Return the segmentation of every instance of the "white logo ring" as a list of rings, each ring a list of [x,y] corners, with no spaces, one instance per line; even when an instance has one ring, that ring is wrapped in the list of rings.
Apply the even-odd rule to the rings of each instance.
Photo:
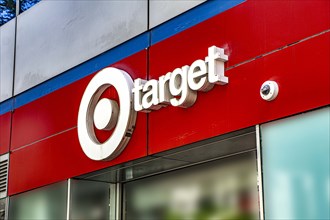
[[[133,81],[129,74],[124,71],[111,67],[109,67],[102,70],[95,75],[88,85],[83,95],[80,105],[78,116],[78,136],[80,144],[84,152],[90,159],[97,160],[110,160],[118,156],[126,146],[131,136],[135,126],[136,118],[136,113],[133,108],[132,101],[132,95]],[[113,86],[117,91],[119,97],[120,107],[117,124],[112,134],[105,142],[101,143],[98,141],[95,135],[93,121],[94,111],[100,97],[105,90],[111,86]]]

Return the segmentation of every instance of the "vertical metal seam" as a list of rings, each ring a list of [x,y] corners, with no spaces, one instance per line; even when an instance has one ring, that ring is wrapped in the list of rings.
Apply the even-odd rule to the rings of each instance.
[[[13,65],[12,86],[11,97],[13,100],[11,103],[11,109],[10,122],[10,126],[9,143],[8,150],[9,154],[11,152],[13,127],[12,124],[13,124],[13,120],[15,101],[14,95],[15,81],[16,63],[16,54],[17,48],[16,50],[17,40],[17,36],[18,36],[17,32],[18,28],[17,27],[18,23],[19,7],[20,0],[17,0],[16,3],[16,12],[15,23],[14,42],[14,50]],[[8,164],[8,174],[9,172],[9,162]]]
[[[150,0],[147,0],[147,22],[148,40],[148,45],[146,49],[147,51],[146,59],[147,71],[147,80],[149,80],[150,72],[150,52],[151,40],[152,34],[151,36],[151,31],[149,31],[150,27]],[[149,113],[146,113],[146,152],[148,156],[149,154]]]
[[[66,220],[69,220],[70,218],[70,210],[71,194],[71,179],[68,179],[67,190],[67,209],[66,216]]]
[[[149,31],[150,27],[150,0],[147,0],[147,31]]]
[[[109,220],[115,220],[116,218],[116,184],[110,183],[109,184],[109,208],[110,206],[109,211]]]
[[[20,10],[20,0],[16,0],[16,14],[15,12],[17,18],[18,14],[19,16]]]
[[[116,203],[115,207],[116,205],[115,211],[116,209],[116,219],[118,220],[125,219],[123,211],[121,207],[122,207],[122,189],[121,184],[122,183],[118,182],[116,184]]]
[[[12,88],[12,97],[14,97],[14,92],[15,80],[16,64],[16,58],[17,46],[16,48],[17,43],[17,39],[18,33],[17,35],[18,27],[17,29],[18,23],[19,7],[20,0],[17,0],[16,3],[16,9],[15,26],[14,43],[14,52],[13,69],[13,75],[12,79],[13,77]],[[13,110],[14,108],[14,104],[12,109]]]
[[[263,220],[264,220],[264,205],[263,186],[263,176],[262,167],[261,146],[260,127],[259,125],[256,125],[256,136],[257,154],[257,174],[258,172],[257,178],[258,186],[259,204],[260,208],[259,206],[260,219]]]
[[[9,197],[4,198],[6,199],[5,210],[5,215],[4,219],[7,220],[9,219],[9,212],[8,214],[9,210]]]

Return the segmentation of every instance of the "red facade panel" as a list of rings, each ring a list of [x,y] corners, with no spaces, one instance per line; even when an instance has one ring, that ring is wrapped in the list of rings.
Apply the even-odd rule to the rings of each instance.
[[[13,113],[9,112],[1,115],[0,116],[0,155],[7,153],[9,151],[10,139],[10,132],[11,114]]]
[[[13,137],[11,150],[27,145],[39,140],[77,126],[77,118],[80,102],[83,94],[90,80],[95,74],[93,74],[69,85],[50,94],[25,105],[15,110],[15,113],[13,119]],[[146,51],[142,51],[121,61],[110,66],[122,69],[131,74],[133,78],[146,78]]]
[[[189,65],[197,59],[203,59],[207,54],[207,48],[214,45],[225,49],[229,59],[227,63],[227,67],[232,66],[261,55],[314,35],[326,30],[330,29],[330,1],[302,1],[298,0],[294,1],[266,1],[252,0],[241,4],[210,19],[152,46],[150,52],[150,78],[156,78],[166,73],[184,65]]]
[[[330,34],[328,33],[321,35],[266,56],[229,70],[225,73],[229,78],[229,83],[224,86],[216,86],[212,91],[205,93],[199,93],[196,103],[192,107],[187,109],[168,107],[151,113],[149,119],[149,153],[153,154],[221,134],[290,115],[325,105],[330,104],[330,81],[329,74],[330,70],[328,60],[330,60],[329,51]],[[269,80],[274,80],[279,84],[280,90],[278,98],[271,102],[264,101],[259,94],[259,89],[263,82]]]
[[[40,98],[17,109],[15,111],[13,119],[13,136],[11,150],[14,150],[23,146],[25,146],[39,140],[76,126],[77,116],[80,102],[79,97],[81,97],[91,77],[87,77],[78,81],[67,87],[58,90],[46,96]]]
[[[147,152],[146,143],[146,136],[145,132],[146,128],[146,115],[142,113],[138,117],[136,125],[137,127],[129,143],[121,154],[113,160],[109,161],[94,161],[88,158],[81,149],[78,139],[77,129],[76,128],[57,135],[12,152],[10,159],[8,195],[12,195],[45,185],[67,179],[72,177],[110,166],[118,164],[146,156]]]

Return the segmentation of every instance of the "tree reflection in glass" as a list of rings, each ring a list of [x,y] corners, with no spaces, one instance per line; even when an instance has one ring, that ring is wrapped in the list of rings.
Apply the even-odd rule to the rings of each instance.
[[[21,13],[27,10],[42,0],[20,0],[20,13]]]
[[[15,17],[16,13],[16,0],[0,0],[0,26],[1,26]]]

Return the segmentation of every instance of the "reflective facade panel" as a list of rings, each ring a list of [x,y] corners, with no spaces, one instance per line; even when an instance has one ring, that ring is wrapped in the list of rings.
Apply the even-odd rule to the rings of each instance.
[[[262,149],[263,159],[264,197],[265,211],[265,219],[329,219],[330,207],[330,144],[329,138],[330,128],[330,107],[318,110],[281,120],[272,122],[261,126]]]
[[[206,0],[187,0],[183,1],[163,0],[150,0],[150,28],[152,28],[176,16],[200,4]]]
[[[12,95],[13,78],[14,56],[15,34],[15,19],[14,19],[9,22],[2,26],[1,25],[0,32],[0,102],[11,97]]]
[[[18,16],[17,49],[15,86],[14,93],[17,94],[69,69],[147,30],[147,1],[135,0],[137,1],[103,1],[42,1],[27,11]]]

